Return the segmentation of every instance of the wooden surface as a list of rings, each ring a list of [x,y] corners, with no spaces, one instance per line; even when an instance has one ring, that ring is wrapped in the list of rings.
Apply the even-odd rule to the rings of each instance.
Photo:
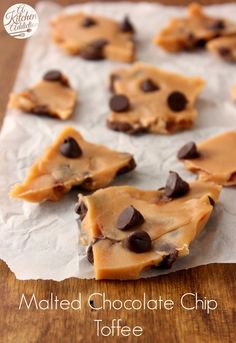
[[[189,270],[175,273],[155,279],[132,282],[96,282],[91,280],[85,281],[72,278],[59,283],[51,281],[17,281],[14,275],[8,268],[5,263],[0,261],[0,342],[4,343],[11,342],[22,343],[86,342],[143,342],[176,343],[181,342],[201,343],[208,342],[231,343],[236,341],[236,319],[235,264],[202,266]],[[95,292],[106,292],[108,299],[141,299],[144,291],[149,298],[156,298],[160,296],[165,299],[171,299],[177,304],[172,311],[162,310],[152,311],[148,310],[132,311],[92,311],[85,303],[88,295]],[[11,38],[6,34],[1,25],[0,36],[0,44],[1,48],[0,59],[1,80],[0,85],[0,112],[3,116],[9,92],[12,86],[23,49],[24,41]],[[18,309],[20,297],[23,293],[27,296],[35,295],[37,299],[48,299],[52,293],[62,299],[72,300],[78,297],[80,291],[82,295],[83,305],[81,311],[70,310],[66,311],[60,310],[36,310]],[[113,318],[122,319],[124,325],[134,326],[138,325],[143,327],[144,333],[140,338],[131,337],[122,339],[112,338],[97,338],[96,333],[94,319],[102,319],[107,326]],[[218,308],[209,314],[200,309],[189,311],[185,310],[178,304],[181,296],[187,292],[198,293],[199,298],[215,299],[218,303]],[[0,1],[0,9],[1,19],[6,9],[17,1]],[[161,1],[167,4],[187,4],[191,1],[174,1]],[[58,1],[59,3],[66,4],[79,1]],[[207,3],[218,3],[223,1],[207,1]],[[24,1],[34,5],[36,1]]]

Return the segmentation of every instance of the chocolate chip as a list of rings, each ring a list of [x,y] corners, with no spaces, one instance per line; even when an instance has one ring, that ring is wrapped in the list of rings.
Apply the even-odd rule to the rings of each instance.
[[[70,158],[76,158],[81,156],[82,152],[82,151],[79,145],[76,140],[72,137],[66,137],[60,147],[60,151],[63,156]]]
[[[152,246],[152,242],[150,237],[148,233],[144,231],[140,230],[141,231],[134,232],[128,236],[128,237],[126,240],[126,247],[131,251],[137,253],[143,253],[151,250]]]
[[[176,260],[178,256],[178,252],[179,251],[175,250],[174,251],[167,255],[163,257],[163,259],[160,265],[160,267],[167,269],[170,269],[171,268],[173,264]]]
[[[195,47],[200,48],[204,48],[205,47],[207,42],[206,39],[202,38],[198,38],[200,39],[196,39],[195,43]]]
[[[123,20],[120,25],[120,31],[127,33],[129,32],[130,33],[134,33],[135,31],[133,26],[128,16],[125,16]]]
[[[220,56],[225,57],[229,57],[227,56],[231,55],[231,51],[230,48],[223,47],[219,47],[218,50],[218,51],[220,55]]]
[[[43,79],[43,80],[52,82],[56,82],[61,81],[62,77],[63,77],[61,72],[58,70],[52,70],[48,71],[48,72],[44,74]]]
[[[119,170],[118,169],[117,175],[119,175],[127,173],[131,171],[136,168],[136,163],[134,159],[135,158],[131,158],[128,164],[129,165],[127,165],[123,167]]]
[[[145,80],[141,83],[140,87],[143,92],[152,92],[160,89],[158,85],[156,85],[151,79],[147,79]]]
[[[83,201],[79,201],[75,206],[75,211],[80,217],[81,222],[85,217],[87,213],[88,210],[86,205],[85,205]]]
[[[215,202],[213,198],[209,196],[208,197],[209,201],[212,207],[214,207],[215,206]]]
[[[144,222],[144,218],[140,212],[134,207],[131,205],[122,211],[118,218],[116,226],[118,230],[127,230],[135,226],[138,226],[143,224]]]
[[[104,39],[98,39],[82,49],[80,53],[80,56],[85,59],[88,60],[92,60],[96,61],[98,60],[102,60],[105,58],[104,53],[104,46],[108,44],[109,43],[108,40]]]
[[[199,157],[200,155],[198,151],[197,152],[197,147],[195,143],[196,142],[191,141],[183,146],[178,152],[177,157],[180,159],[194,159]]]
[[[208,25],[207,29],[208,28],[210,30],[223,30],[225,27],[225,23],[224,21],[220,19],[221,20],[217,20]]]
[[[167,101],[169,107],[172,111],[177,112],[183,111],[185,109],[188,102],[188,101],[185,95],[182,93],[178,91],[174,91],[168,96]]]
[[[82,23],[82,26],[87,28],[92,26],[96,25],[96,21],[92,18],[91,17],[88,17],[84,18],[84,19]]]
[[[119,94],[121,95],[114,95],[110,100],[109,105],[111,110],[115,112],[124,112],[128,110],[130,106],[129,100],[127,96],[123,95]]]
[[[188,192],[190,188],[188,183],[183,180],[176,172],[170,171],[169,176],[167,180],[165,190],[165,194],[167,197],[176,198],[183,196]]]
[[[86,252],[88,261],[92,264],[94,263],[93,247],[92,245],[91,245],[89,245]]]

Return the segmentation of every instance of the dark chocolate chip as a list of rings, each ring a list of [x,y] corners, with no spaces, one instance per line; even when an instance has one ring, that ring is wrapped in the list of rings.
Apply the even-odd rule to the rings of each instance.
[[[129,33],[127,32],[131,33],[134,33],[135,31],[133,26],[128,16],[125,16],[123,20],[120,25],[120,31]]]
[[[152,242],[150,237],[148,233],[144,231],[140,230],[141,231],[134,232],[130,234],[126,240],[126,247],[131,251],[137,253],[143,253],[151,250],[152,246]]]
[[[131,158],[128,164],[129,165],[125,165],[127,166],[121,168],[117,173],[117,175],[124,174],[129,172],[136,168],[136,163],[134,159],[135,158]]]
[[[75,211],[80,217],[81,222],[85,217],[87,213],[88,210],[86,205],[85,205],[83,201],[79,201],[75,206]]]
[[[92,26],[96,25],[96,21],[92,18],[91,17],[88,17],[84,18],[84,19],[82,23],[82,26],[87,28]]]
[[[142,134],[147,132],[147,128],[146,127],[138,126],[134,126],[126,122],[117,121],[113,121],[107,120],[107,126],[111,129],[115,131],[122,132],[124,132],[128,134]]]
[[[196,39],[195,43],[195,47],[200,48],[204,48],[205,47],[207,42],[206,39],[202,38],[198,38],[200,39]]]
[[[219,19],[220,20],[217,20],[208,25],[208,27],[206,27],[210,30],[214,30],[212,31],[219,30],[223,30],[225,27],[225,22],[223,20]]]
[[[77,158],[81,156],[82,152],[81,148],[80,147],[76,140],[72,137],[66,137],[60,147],[60,151],[63,156],[70,158]]]
[[[209,201],[212,207],[214,207],[215,206],[215,202],[213,198],[209,196],[208,197]]]
[[[88,60],[92,60],[96,61],[98,60],[102,60],[105,58],[104,53],[104,47],[109,43],[108,40],[104,39],[98,39],[82,49],[80,53],[80,56],[85,59]]]
[[[178,252],[179,251],[175,250],[174,251],[167,255],[163,257],[163,259],[160,265],[161,268],[169,269],[171,268],[173,264],[176,260],[178,256]]]
[[[109,85],[109,89],[113,94],[115,91],[115,86],[114,88],[115,81],[119,79],[119,75],[115,74],[111,74],[110,76]]]
[[[220,47],[219,46],[218,51],[220,55],[220,56],[225,57],[229,57],[227,56],[231,55],[231,49],[226,47]]]
[[[189,184],[182,179],[181,178],[176,172],[170,171],[169,174],[169,176],[166,183],[165,191],[165,195],[168,197],[173,198],[177,198],[185,195],[189,190],[190,189]]]
[[[177,157],[180,159],[194,159],[199,157],[200,155],[198,151],[197,152],[197,147],[195,143],[196,142],[191,141],[183,146],[178,152]]]
[[[61,72],[58,70],[52,70],[48,71],[48,72],[44,74],[43,79],[43,80],[47,81],[56,82],[61,81],[62,77],[63,77]]]
[[[140,87],[143,92],[151,92],[156,91],[160,89],[160,87],[154,83],[151,79],[147,79],[145,80],[141,83]]]
[[[86,252],[88,261],[92,264],[94,263],[93,247],[92,245],[91,245],[89,245]]]
[[[124,95],[120,94],[121,95],[114,95],[110,100],[109,105],[111,110],[115,112],[124,112],[128,110],[129,110],[130,104],[128,97]]]
[[[174,91],[168,96],[167,101],[169,107],[172,111],[177,112],[183,111],[185,109],[188,102],[187,98],[186,97],[183,93],[178,91]]]
[[[144,222],[144,218],[140,212],[134,207],[131,205],[122,211],[117,220],[117,224],[116,225],[117,229],[122,230],[127,230],[135,226],[139,226],[143,224]]]

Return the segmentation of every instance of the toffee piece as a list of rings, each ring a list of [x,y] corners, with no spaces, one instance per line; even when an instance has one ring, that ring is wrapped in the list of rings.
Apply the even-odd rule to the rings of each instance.
[[[207,44],[207,49],[211,52],[216,56],[228,62],[236,62],[236,33],[235,35],[227,37],[223,37],[217,38],[211,41]]]
[[[185,158],[184,163],[186,169],[198,174],[200,180],[209,181],[214,181],[214,182],[224,186],[229,186],[236,185],[236,131],[230,131],[213,137],[208,139],[197,145],[197,150],[199,153],[199,157],[192,159]]]
[[[188,255],[190,244],[203,229],[213,210],[212,201],[217,202],[221,187],[211,182],[194,181],[189,184],[189,191],[176,198],[164,202],[165,190],[142,190],[129,186],[118,186],[99,190],[88,196],[79,195],[80,202],[82,201],[86,207],[87,211],[81,223],[83,234],[83,243],[88,246],[92,245],[95,279],[138,279],[144,270],[159,266],[169,268],[174,262],[176,258]],[[135,224],[130,226],[125,230],[117,228],[117,222],[121,221],[122,228],[126,227],[127,223]],[[121,214],[126,212],[123,219],[119,219]]]
[[[78,55],[87,60],[100,61],[98,60],[107,59],[124,62],[132,62],[135,58],[134,30],[130,20],[128,17],[124,18],[120,23],[114,20],[100,16],[93,15],[89,16],[84,13],[79,12],[74,14],[64,14],[57,17],[51,21],[51,26],[52,38],[54,41],[62,50],[71,55]]]
[[[129,133],[149,132],[166,134],[191,128],[197,115],[195,107],[195,102],[204,85],[204,81],[196,77],[186,77],[173,73],[168,72],[150,65],[139,62],[127,68],[114,71],[111,75],[110,81],[111,81],[110,87],[114,94],[110,101],[110,108],[112,112],[108,118],[107,123],[108,127],[114,130]]]
[[[12,197],[21,199],[32,202],[41,202],[47,200],[57,201],[74,186],[79,186],[83,189],[90,190],[95,190],[107,186],[115,178],[117,174],[127,172],[135,168],[135,163],[132,155],[111,150],[104,146],[90,143],[84,140],[80,133],[72,128],[66,127],[59,135],[55,141],[31,167],[24,182],[14,186],[10,193]],[[85,204],[81,204],[76,208],[81,217],[85,216],[86,210]]]
[[[212,17],[204,14],[202,7],[198,3],[194,3],[189,5],[188,10],[188,16],[183,18],[173,18],[169,23],[154,39],[154,43],[169,52],[178,52],[184,50],[193,50],[193,49],[205,47],[206,43],[216,37],[229,35],[236,34],[236,23],[233,23],[223,18],[217,17]]]
[[[72,115],[76,102],[77,95],[75,90],[71,88],[68,78],[64,75],[58,70],[51,70],[43,75],[43,79],[31,87],[23,91],[18,93],[14,93],[10,95],[10,99],[8,105],[9,108],[15,108],[19,109],[24,112],[29,113],[40,115],[45,115],[55,117],[64,120],[68,119]]]

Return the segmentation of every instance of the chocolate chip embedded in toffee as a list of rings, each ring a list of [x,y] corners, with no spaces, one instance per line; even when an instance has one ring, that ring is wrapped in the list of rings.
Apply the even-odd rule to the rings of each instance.
[[[83,201],[79,201],[75,206],[75,211],[80,217],[81,222],[85,217],[87,213],[88,210],[86,205],[85,205]]]
[[[126,32],[133,33],[135,32],[134,28],[128,16],[125,16],[123,20],[120,25],[120,29],[122,32]]]
[[[190,188],[188,183],[183,180],[176,172],[170,171],[169,174],[169,176],[166,183],[165,191],[165,195],[168,197],[173,198],[177,198],[183,196],[188,192]]]
[[[120,94],[121,95],[114,95],[110,100],[109,105],[111,110],[115,112],[124,112],[128,110],[130,106],[130,103],[128,97],[124,95]]]
[[[219,19],[220,20],[217,20],[208,25],[207,29],[215,31],[222,30],[225,28],[225,22],[223,20]]]
[[[61,81],[62,77],[62,73],[58,70],[52,70],[48,71],[48,72],[44,74],[43,79],[46,81],[56,82]]]
[[[143,253],[151,250],[152,248],[152,242],[150,237],[148,233],[144,231],[140,230],[129,235],[127,239],[126,240],[126,247],[131,251],[137,253]]]
[[[80,56],[85,59],[88,60],[92,60],[96,61],[97,60],[101,60],[105,58],[104,53],[104,47],[109,43],[108,40],[104,39],[98,39],[82,49],[80,53]]]
[[[91,17],[88,17],[84,18],[84,19],[82,23],[82,26],[87,28],[92,26],[96,25],[96,21],[92,18]]]
[[[82,151],[79,145],[76,140],[72,137],[66,137],[60,147],[60,151],[63,156],[70,158],[77,158],[81,156],[82,155]]]
[[[183,111],[185,109],[188,102],[187,98],[186,97],[183,93],[178,91],[174,91],[168,96],[167,101],[169,107],[172,111],[177,112]]]
[[[210,196],[208,196],[209,202],[213,208],[215,206],[215,202],[214,199]]]
[[[92,264],[94,264],[94,260],[93,249],[92,243],[91,245],[89,245],[86,252],[88,261]]]
[[[173,251],[169,254],[163,257],[163,259],[160,265],[161,268],[169,269],[171,268],[173,264],[176,260],[178,256],[178,252],[179,251],[175,250]]]
[[[199,157],[200,155],[198,151],[197,152],[197,147],[195,143],[191,141],[183,146],[178,152],[177,157],[180,159],[194,159]]]
[[[151,92],[159,90],[161,88],[156,84],[155,83],[155,82],[150,79],[148,79],[144,80],[141,84],[140,87],[143,92]]]
[[[143,224],[144,222],[144,218],[142,214],[134,207],[131,205],[122,211],[118,218],[116,226],[118,230],[127,230],[134,227],[135,226],[139,226]]]

